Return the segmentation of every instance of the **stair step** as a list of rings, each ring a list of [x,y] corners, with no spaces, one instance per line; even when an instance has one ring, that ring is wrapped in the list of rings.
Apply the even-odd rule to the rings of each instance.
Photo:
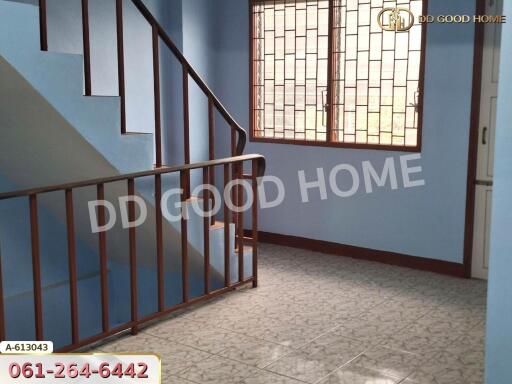
[[[253,246],[251,245],[244,245],[243,250],[244,254],[251,253],[253,250]],[[235,250],[236,255],[238,255],[239,249],[239,247],[236,247]]]

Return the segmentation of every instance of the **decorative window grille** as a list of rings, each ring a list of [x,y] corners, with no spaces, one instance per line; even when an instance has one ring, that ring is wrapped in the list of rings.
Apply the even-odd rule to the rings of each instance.
[[[253,91],[251,136],[253,140],[353,147],[367,147],[388,149],[420,150],[421,136],[423,44],[424,26],[417,21],[426,6],[426,0],[252,0],[252,81]],[[405,15],[415,15],[413,27],[404,31],[383,30],[379,24],[379,13],[384,9],[406,9]]]

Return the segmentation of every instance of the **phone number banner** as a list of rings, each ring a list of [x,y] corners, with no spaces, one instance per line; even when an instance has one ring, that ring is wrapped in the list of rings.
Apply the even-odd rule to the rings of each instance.
[[[149,354],[52,354],[43,355],[0,354],[0,384],[7,384],[51,384],[57,383],[66,384],[78,383],[125,384],[161,384],[161,360],[157,355]]]

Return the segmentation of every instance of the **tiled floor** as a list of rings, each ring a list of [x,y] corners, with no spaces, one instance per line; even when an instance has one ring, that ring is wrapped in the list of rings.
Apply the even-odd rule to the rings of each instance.
[[[486,286],[484,282],[459,279],[381,264],[263,244],[260,251],[260,287],[231,293],[205,305],[190,309],[144,330],[137,336],[128,336],[97,348],[103,352],[122,351],[155,352],[160,354],[163,361],[164,383],[179,384],[290,384],[310,383],[331,384],[475,384],[483,382],[484,333]]]

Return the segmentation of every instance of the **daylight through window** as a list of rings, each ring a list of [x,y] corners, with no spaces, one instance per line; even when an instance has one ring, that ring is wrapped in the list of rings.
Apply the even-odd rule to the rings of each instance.
[[[361,0],[253,0],[252,15],[252,66],[253,104],[252,139],[257,140],[311,144],[387,148],[419,149],[421,136],[422,70],[422,50],[423,26],[418,22],[425,0],[399,0],[395,1]],[[400,9],[398,16],[399,26],[412,26],[405,30],[384,30],[379,23],[389,25],[390,20],[383,9]]]

